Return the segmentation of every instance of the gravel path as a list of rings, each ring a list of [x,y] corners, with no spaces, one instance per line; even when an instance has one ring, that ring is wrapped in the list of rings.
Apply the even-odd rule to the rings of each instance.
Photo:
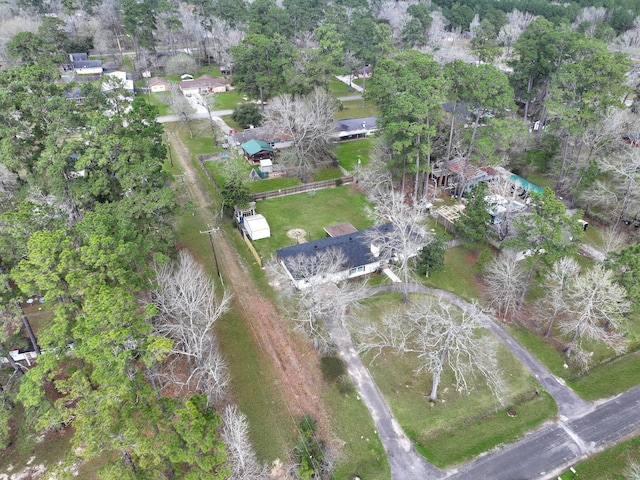
[[[218,261],[225,286],[233,295],[233,304],[250,329],[254,341],[259,347],[262,357],[268,360],[289,411],[295,417],[309,413],[313,415],[322,431],[328,431],[328,417],[323,404],[320,386],[322,381],[317,355],[310,345],[291,334],[288,326],[269,299],[265,298],[258,290],[249,276],[244,265],[222,230],[212,234]],[[207,224],[214,225],[218,222],[210,208],[214,202],[208,196],[200,181],[197,169],[190,160],[189,152],[176,132],[169,132],[170,140],[184,172],[186,186],[191,199],[197,207],[204,222],[201,230],[207,230]]]

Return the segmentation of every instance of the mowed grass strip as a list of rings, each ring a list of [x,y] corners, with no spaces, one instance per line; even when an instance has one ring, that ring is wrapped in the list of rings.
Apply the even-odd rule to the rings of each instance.
[[[329,385],[325,387],[324,401],[332,413],[332,425],[341,445],[336,461],[336,467],[333,473],[334,480],[352,480],[357,477],[369,480],[390,480],[391,476],[386,454],[377,434],[374,424],[369,412],[356,392],[342,393],[337,385]]]
[[[409,436],[429,461],[442,468],[462,462],[499,444],[517,440],[529,430],[557,413],[555,403],[540,389],[539,385],[502,345],[497,344],[499,355],[499,362],[508,391],[506,402],[507,408],[516,410],[516,417],[507,416],[505,407],[500,406],[482,378],[472,379],[470,391],[461,393],[456,390],[452,372],[446,369],[440,385],[438,402],[432,403],[428,399],[431,388],[431,375],[427,372],[415,373],[421,362],[415,354],[398,354],[390,350],[385,350],[374,359],[373,352],[364,356],[364,360],[394,414]],[[378,322],[385,312],[394,312],[403,307],[398,294],[377,296],[366,300],[359,315],[361,319]],[[425,296],[413,296],[410,301],[417,301]]]
[[[327,86],[329,94],[335,97],[342,97],[346,96],[355,95],[359,93],[347,84],[337,79],[333,79],[329,81]]]
[[[617,480],[630,479],[635,478],[627,475],[625,471],[632,462],[640,463],[640,436],[604,451],[595,455],[574,467],[576,474],[569,472],[562,474],[561,478],[569,480],[575,479],[586,480]]]

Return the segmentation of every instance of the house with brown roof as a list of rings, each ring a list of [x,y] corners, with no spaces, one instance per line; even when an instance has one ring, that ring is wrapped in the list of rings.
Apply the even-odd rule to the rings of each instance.
[[[227,91],[227,78],[212,77],[208,75],[204,75],[195,79],[189,79],[189,78],[182,80],[179,84],[180,89],[184,95],[197,94],[205,95],[211,93],[221,93]]]
[[[150,93],[169,92],[171,89],[170,83],[166,79],[158,77],[153,77],[148,80],[147,85]]]

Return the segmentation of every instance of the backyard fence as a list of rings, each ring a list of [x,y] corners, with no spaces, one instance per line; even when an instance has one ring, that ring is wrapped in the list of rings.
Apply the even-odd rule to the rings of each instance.
[[[304,184],[298,186],[279,189],[265,192],[262,192],[251,194],[254,201],[280,197],[324,189],[337,187],[350,184],[354,182],[354,176],[346,176],[333,180],[329,180]]]
[[[251,241],[244,230],[241,230],[241,233],[244,240],[249,249],[254,257],[260,268],[262,268],[262,260],[260,256],[253,245]]]

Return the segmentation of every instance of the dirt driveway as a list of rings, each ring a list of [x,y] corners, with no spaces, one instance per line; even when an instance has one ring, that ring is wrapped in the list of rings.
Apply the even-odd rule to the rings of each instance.
[[[247,273],[244,265],[224,233],[220,231],[213,236],[220,270],[226,286],[233,294],[234,304],[251,330],[254,340],[264,358],[271,362],[272,370],[277,376],[278,383],[289,411],[295,417],[308,413],[312,414],[323,431],[328,433],[328,417],[321,399],[320,385],[322,381],[318,357],[310,345],[291,334],[289,327],[271,302],[260,293]],[[214,217],[208,207],[214,203],[201,185],[196,166],[191,163],[189,153],[176,132],[169,132],[170,141],[184,170],[185,181],[191,200],[195,203],[206,223],[214,224]]]

